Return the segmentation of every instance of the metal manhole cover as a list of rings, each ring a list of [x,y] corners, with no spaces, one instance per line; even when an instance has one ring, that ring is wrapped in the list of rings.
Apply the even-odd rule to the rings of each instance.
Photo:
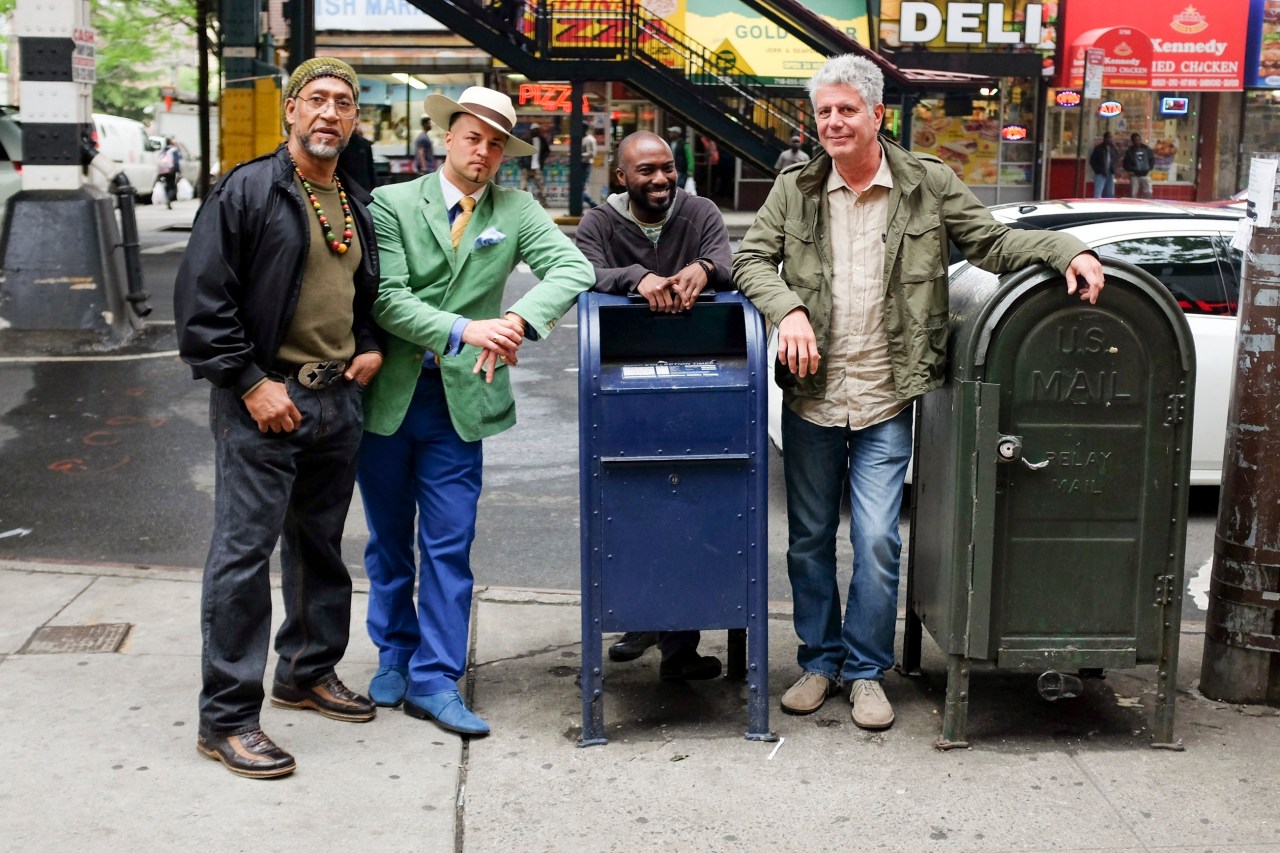
[[[103,624],[76,626],[47,626],[37,629],[20,650],[18,654],[65,654],[88,653],[113,653],[119,650],[132,626],[128,623],[107,623]]]

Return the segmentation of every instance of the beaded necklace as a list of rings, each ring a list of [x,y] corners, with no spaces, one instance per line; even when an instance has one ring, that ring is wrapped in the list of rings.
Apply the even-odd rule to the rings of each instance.
[[[291,159],[294,170],[302,184],[310,202],[316,213],[327,243],[330,250],[340,255],[347,252],[352,242],[353,236],[353,220],[345,191],[335,172],[334,179],[341,203],[344,220],[342,235],[343,239],[339,241],[329,223],[312,186]]]

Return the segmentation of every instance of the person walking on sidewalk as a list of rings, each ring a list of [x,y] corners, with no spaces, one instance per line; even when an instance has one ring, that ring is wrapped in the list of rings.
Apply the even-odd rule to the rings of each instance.
[[[335,721],[366,722],[377,710],[368,699],[347,689],[334,672],[348,644],[352,586],[341,552],[342,532],[354,488],[356,452],[362,429],[361,391],[382,365],[381,335],[370,315],[378,285],[377,255],[366,194],[334,169],[356,119],[359,85],[355,72],[339,59],[313,58],[298,66],[283,91],[287,142],[275,151],[236,167],[218,183],[196,217],[175,286],[175,318],[181,359],[212,385],[210,413],[215,445],[214,529],[204,575],[201,610],[203,687],[199,698],[198,752],[239,775],[263,779],[293,772],[296,760],[263,733],[259,720],[271,625],[269,559],[279,539],[285,617],[274,638],[278,658],[271,695],[273,706],[312,710]]]
[[[177,198],[177,183],[181,173],[181,158],[180,151],[173,137],[166,137],[164,146],[157,159],[157,173],[164,187],[167,201],[167,208],[172,209],[172,204]]]
[[[840,681],[850,688],[853,722],[866,729],[890,727],[895,716],[880,682],[893,663],[900,552],[898,525],[903,483],[912,447],[912,400],[944,381],[947,331],[947,246],[954,242],[974,265],[1001,274],[1040,260],[1065,274],[1068,291],[1094,303],[1104,283],[1100,263],[1077,238],[1052,232],[1012,230],[998,223],[946,165],[936,157],[913,154],[877,134],[884,116],[882,71],[866,58],[847,55],[829,59],[808,83],[823,153],[780,174],[734,258],[735,283],[778,330],[777,382],[784,390],[782,426],[789,535],[787,557],[801,677],[780,699],[783,710],[797,715],[816,711]],[[836,579],[836,533],[846,476],[852,503],[853,572],[843,617]],[[795,223],[820,223],[816,233]]]
[[[733,290],[728,232],[718,208],[710,200],[689,195],[677,187],[676,163],[669,145],[654,133],[641,131],[630,134],[619,142],[616,180],[626,188],[583,216],[576,233],[577,245],[595,268],[595,290],[606,293],[642,295],[654,311],[669,313],[691,310],[698,294],[707,288],[718,291]],[[615,661],[635,660],[651,645],[659,644],[663,655],[658,674],[664,682],[716,678],[722,670],[718,658],[698,655],[699,631],[663,632],[629,632],[609,647],[608,655]]]
[[[434,144],[430,134],[432,127],[431,119],[424,114],[420,120],[421,131],[415,140],[413,165],[415,173],[419,175],[430,174],[436,170],[436,157],[434,151]]]
[[[686,140],[683,127],[676,125],[667,128],[667,137],[675,162],[677,173],[677,184],[678,188],[685,191],[689,189],[688,179],[693,173],[694,158],[693,151]]]
[[[1123,167],[1130,175],[1130,184],[1131,198],[1153,198],[1152,182],[1149,175],[1154,163],[1154,150],[1145,144],[1141,135],[1135,132],[1131,134],[1130,143],[1123,157]]]
[[[470,558],[482,477],[482,440],[513,426],[516,414],[509,373],[524,339],[543,339],[594,278],[589,264],[529,193],[493,184],[504,155],[528,155],[531,146],[511,134],[517,118],[509,96],[486,87],[469,87],[455,101],[440,94],[429,95],[424,106],[435,122],[445,128],[445,158],[436,173],[414,181],[380,187],[371,208],[380,250],[381,288],[373,314],[389,333],[386,367],[365,393],[365,433],[359,456],[358,479],[369,529],[364,565],[371,584],[367,628],[379,654],[379,667],[369,687],[373,702],[390,708],[402,703],[407,714],[464,735],[487,735],[490,726],[466,706],[456,687],[466,670],[473,577]],[[501,303],[507,278],[522,260],[541,281],[503,313]],[[415,524],[420,564],[414,565]]]

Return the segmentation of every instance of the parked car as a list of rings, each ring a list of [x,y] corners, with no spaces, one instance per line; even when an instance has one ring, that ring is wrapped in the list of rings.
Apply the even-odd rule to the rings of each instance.
[[[2,233],[4,219],[7,215],[8,200],[21,189],[22,150],[20,121],[16,120],[14,108],[0,106],[0,233]]]
[[[149,137],[144,126],[139,122],[123,117],[94,113],[93,118],[99,155],[107,172],[113,176],[122,170],[136,191],[140,203],[150,203],[152,189],[157,179],[157,163],[160,147]],[[109,187],[110,177],[97,168],[90,168],[90,181],[104,191]]]
[[[1234,351],[1242,256],[1230,243],[1243,210],[1239,207],[1139,200],[1095,200],[1087,199],[999,205],[989,209],[996,219],[1014,228],[1058,230],[1075,235],[1102,257],[1125,261],[1149,272],[1169,289],[1187,316],[1197,357],[1190,482],[1194,486],[1220,484],[1226,433],[1226,417],[1234,374]],[[771,381],[769,391],[769,435],[776,447],[783,450],[780,430],[781,390]],[[949,268],[952,279],[968,263],[961,258]],[[776,341],[770,339],[770,358],[776,360]]]

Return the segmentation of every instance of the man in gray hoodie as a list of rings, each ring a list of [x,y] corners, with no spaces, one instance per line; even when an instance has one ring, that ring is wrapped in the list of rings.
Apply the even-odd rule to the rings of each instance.
[[[670,145],[652,132],[636,132],[622,139],[618,147],[617,180],[627,191],[610,195],[606,202],[586,212],[579,224],[576,239],[578,247],[596,270],[595,291],[616,294],[637,294],[644,297],[653,311],[672,313],[689,310],[702,290],[733,291],[728,233],[718,207],[708,199],[689,195],[677,186],[677,168]],[[660,644],[662,656],[659,674],[664,682],[718,678],[722,665],[716,657],[698,655],[698,631],[676,632],[628,632],[608,649],[614,662],[638,659],[649,646]]]

